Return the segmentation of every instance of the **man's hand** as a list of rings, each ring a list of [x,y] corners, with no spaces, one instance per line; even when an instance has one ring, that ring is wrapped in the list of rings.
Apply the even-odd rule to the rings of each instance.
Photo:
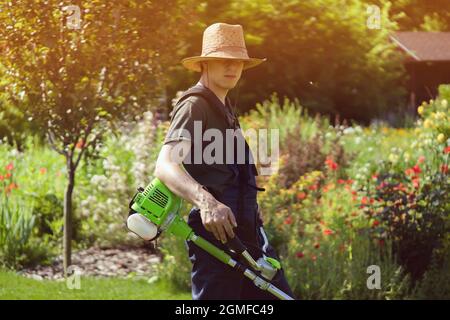
[[[229,239],[234,238],[234,234],[233,227],[238,227],[233,213],[231,209],[227,206],[217,201],[216,203],[200,210],[201,219],[204,226],[206,230],[213,233],[216,239],[223,243],[227,243],[227,235]]]

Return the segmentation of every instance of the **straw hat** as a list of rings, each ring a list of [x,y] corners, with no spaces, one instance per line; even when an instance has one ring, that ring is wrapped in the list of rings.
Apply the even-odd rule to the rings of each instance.
[[[243,33],[243,29],[241,25],[234,25],[223,23],[215,23],[206,28],[203,34],[202,52],[200,56],[196,56],[184,58],[182,61],[183,66],[192,71],[201,72],[200,61],[214,60],[219,59],[238,59],[244,61],[244,65],[243,70],[256,66],[268,59],[264,58],[262,59],[256,58],[251,58],[248,56]]]

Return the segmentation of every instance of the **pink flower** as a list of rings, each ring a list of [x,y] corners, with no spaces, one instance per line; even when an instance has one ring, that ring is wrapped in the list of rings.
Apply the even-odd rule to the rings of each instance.
[[[5,168],[8,172],[9,171],[13,170],[14,167],[12,162],[8,164]]]
[[[414,188],[419,188],[420,182],[421,181],[417,178],[414,178],[412,181]]]
[[[333,233],[334,232],[330,229],[325,229],[323,232],[323,234],[329,236],[327,235],[332,235]]]

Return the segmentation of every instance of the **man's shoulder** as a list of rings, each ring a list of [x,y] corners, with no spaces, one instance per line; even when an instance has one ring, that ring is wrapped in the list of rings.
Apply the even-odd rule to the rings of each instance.
[[[194,94],[196,95],[190,95],[182,100],[182,101],[177,102],[177,105],[182,106],[187,105],[202,106],[208,106],[208,102],[206,98],[198,94]]]
[[[178,100],[169,115],[173,121],[174,117],[181,118],[187,118],[206,119],[208,116],[207,108],[208,110],[208,103],[205,98],[197,96],[188,96],[182,100]]]
[[[192,108],[199,109],[206,109],[208,106],[208,101],[203,96],[197,95],[191,95],[181,100],[183,101],[178,101],[176,104],[175,109],[179,109],[184,107],[185,106],[194,107]]]

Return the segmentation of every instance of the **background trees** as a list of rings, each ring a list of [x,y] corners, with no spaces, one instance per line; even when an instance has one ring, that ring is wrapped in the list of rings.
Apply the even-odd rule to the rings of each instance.
[[[239,95],[238,104],[241,111],[246,112],[258,102],[268,98],[274,92],[293,98],[297,97],[303,105],[312,111],[349,118],[365,123],[376,117],[384,117],[388,111],[403,107],[405,93],[403,86],[407,78],[402,66],[401,57],[389,39],[389,33],[396,30],[449,30],[450,2],[411,0],[398,2],[357,0],[341,1],[326,0],[310,1],[279,1],[269,0],[225,2],[214,0],[200,2],[195,8],[199,18],[186,41],[185,56],[200,54],[203,29],[210,24],[219,21],[243,24],[249,54],[258,57],[267,57],[268,61],[260,67],[246,71],[240,82],[239,92],[231,92],[232,99]],[[173,81],[168,88],[171,95],[190,86],[197,76],[178,66],[174,69]],[[368,26],[379,19],[379,26]],[[376,10],[367,9],[372,5],[378,5]]]
[[[109,128],[114,129],[116,123],[128,119],[149,109],[151,105],[157,105],[167,81],[164,72],[165,67],[173,62],[189,12],[184,1],[101,1],[42,1],[23,0],[6,2],[0,12],[0,35],[3,52],[1,60],[3,88],[8,95],[8,104],[17,109],[45,135],[53,149],[65,157],[67,170],[67,186],[64,199],[64,269],[71,263],[72,196],[75,186],[75,173],[83,156],[87,159],[95,155],[95,148]]]

